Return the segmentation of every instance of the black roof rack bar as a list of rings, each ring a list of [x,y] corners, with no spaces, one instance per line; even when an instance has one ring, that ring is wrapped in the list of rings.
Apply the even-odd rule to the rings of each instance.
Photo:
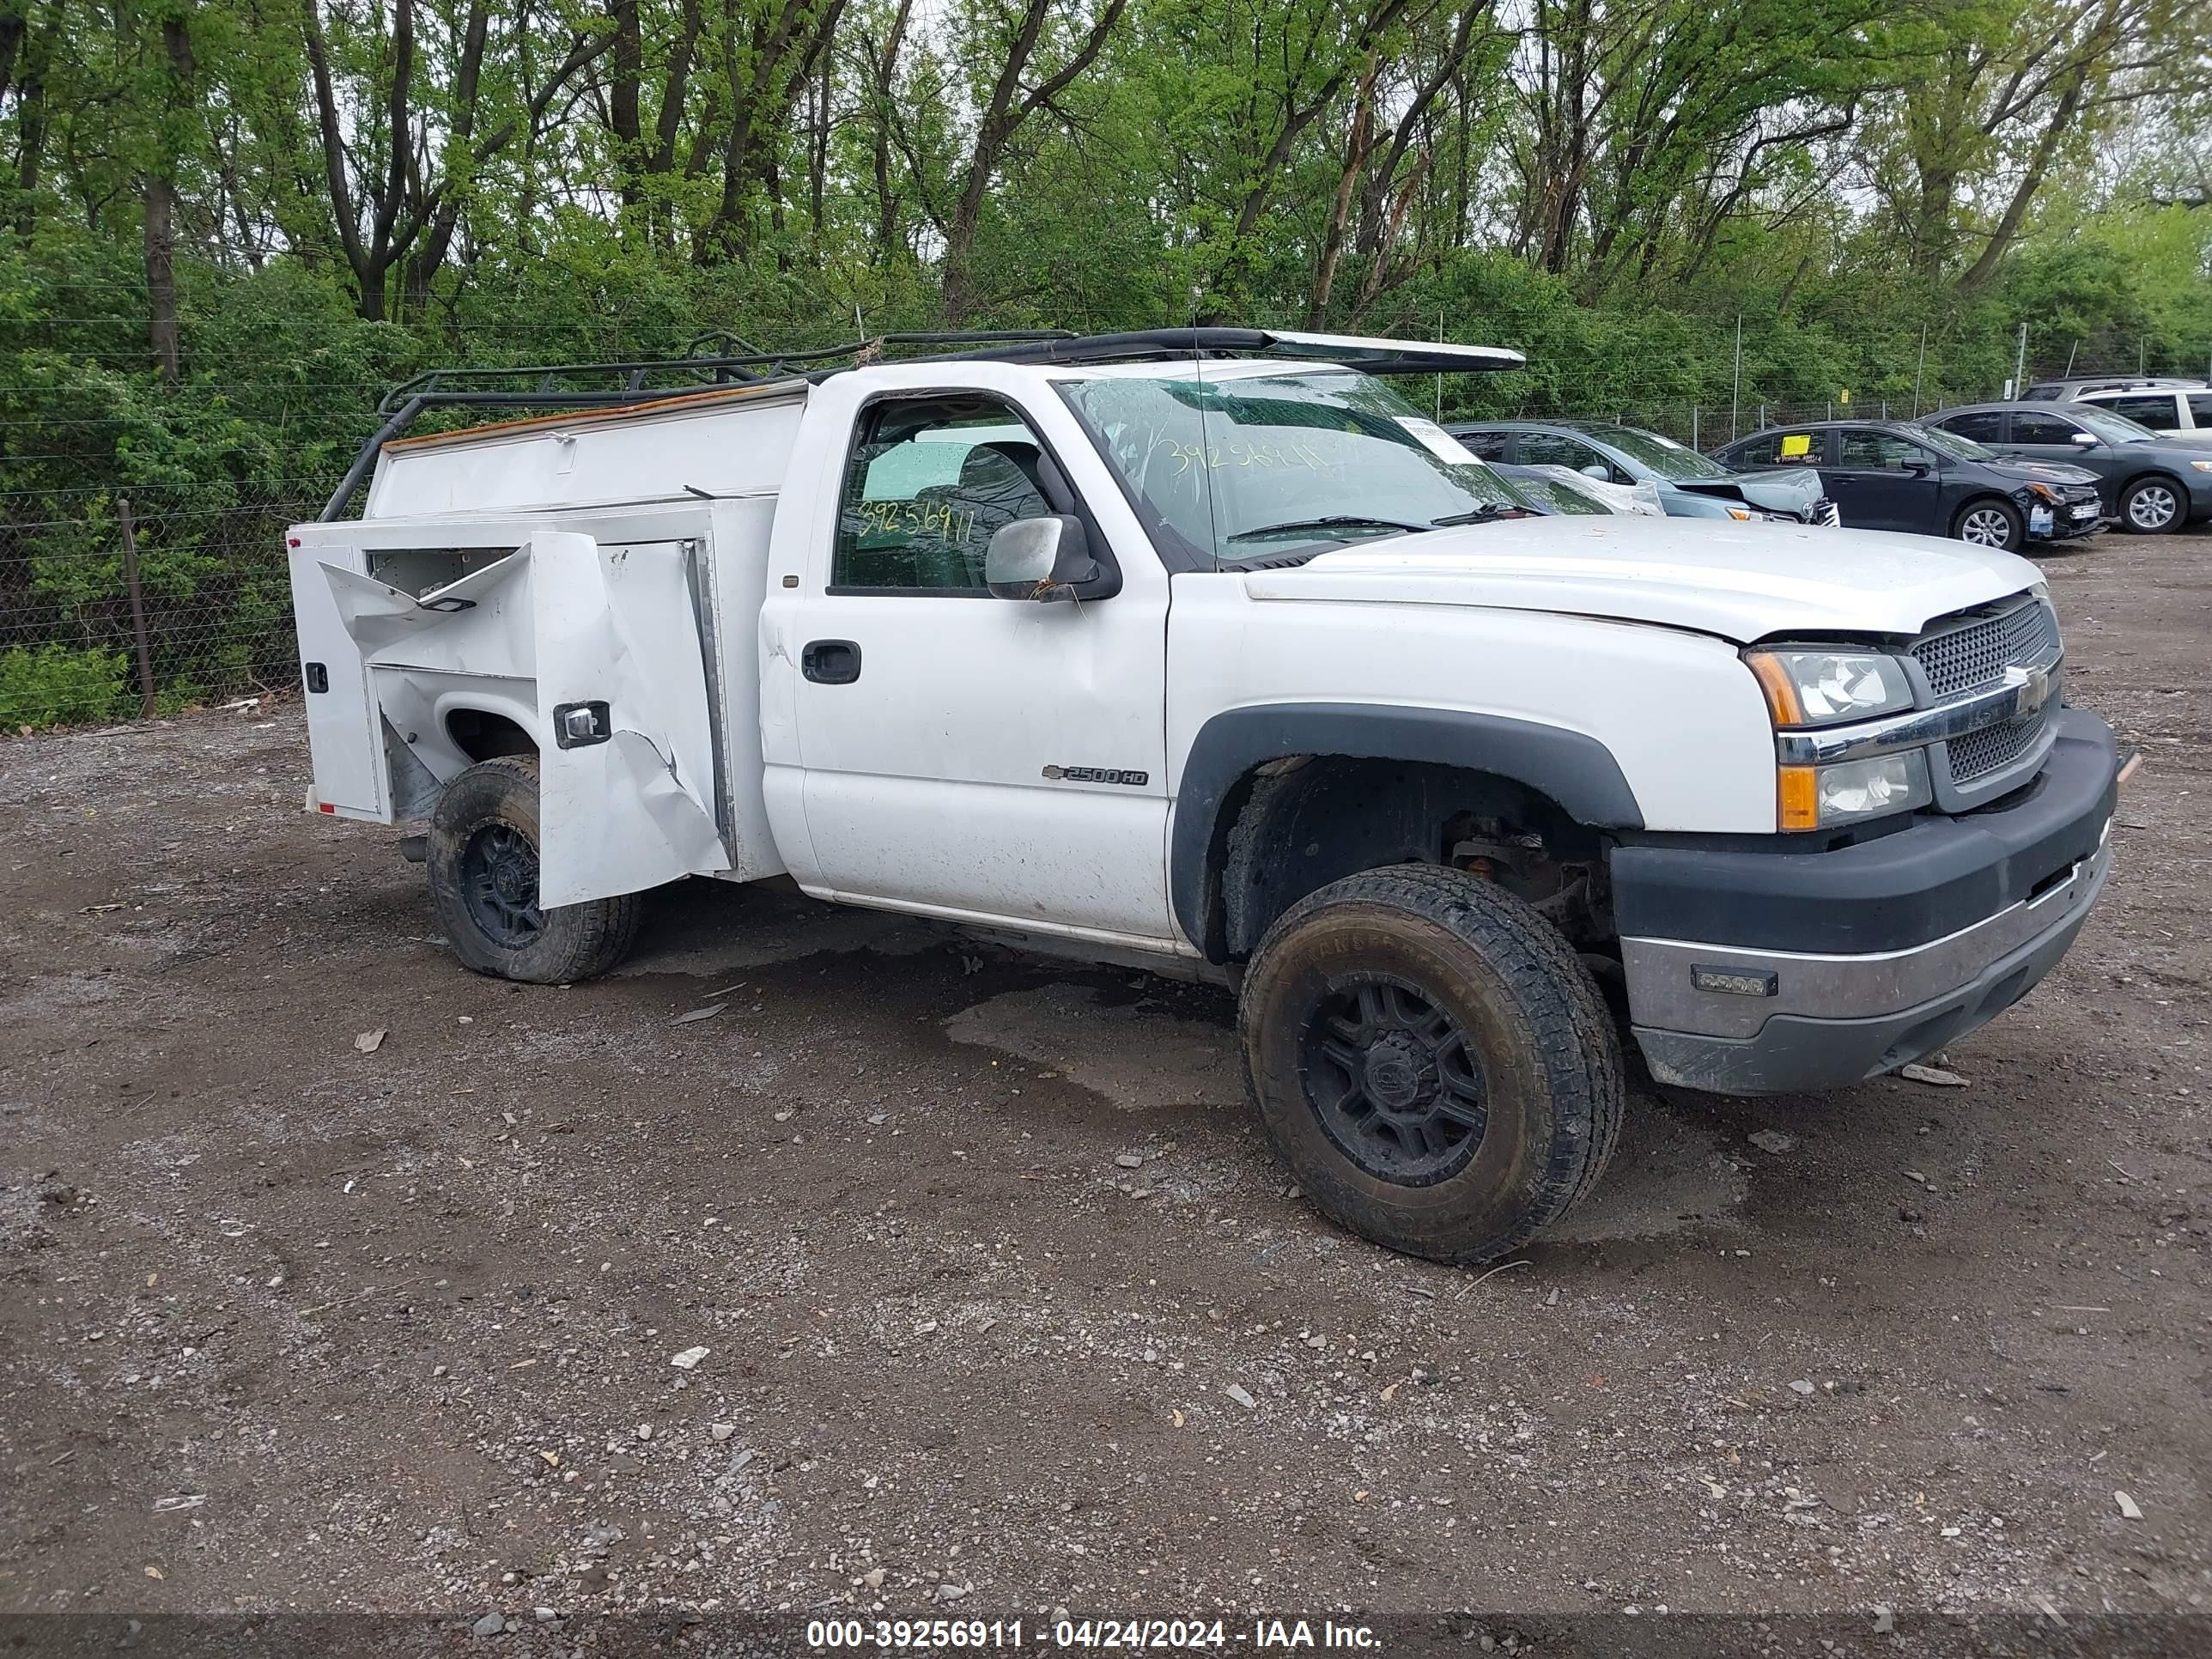
[[[1308,339],[1294,342],[1267,329],[1215,325],[1181,327],[1054,339],[947,356],[937,361],[986,361],[1070,365],[1114,362],[1182,361],[1265,354],[1288,361],[1314,361],[1328,357],[1328,347]],[[1405,342],[1403,349],[1381,355],[1364,350],[1346,358],[1364,373],[1377,374],[1462,374],[1519,366],[1518,361],[1480,363],[1461,353],[1425,351],[1419,342]]]
[[[1230,327],[1182,327],[1081,337],[1066,336],[984,351],[955,354],[951,361],[986,359],[1017,362],[1077,363],[1126,359],[1144,359],[1200,355],[1224,356],[1262,351],[1270,343],[1270,335],[1258,329]]]
[[[649,393],[674,397],[697,391],[823,377],[842,367],[885,361],[889,353],[911,348],[965,347],[965,350],[931,351],[898,361],[1073,364],[1235,356],[1317,345],[1252,327],[1193,326],[1087,336],[1064,330],[893,332],[843,344],[786,351],[763,351],[726,330],[697,335],[684,358],[529,366],[450,368],[428,370],[388,389],[376,408],[386,419],[362,448],[319,517],[334,521],[345,511],[386,445],[400,436],[429,408],[583,410],[625,406]],[[1511,363],[1483,364],[1407,341],[1402,351],[1359,353],[1358,368],[1373,374],[1455,374]],[[647,386],[647,378],[656,374],[681,377],[675,385]],[[601,378],[599,386],[564,386],[561,382],[583,377]],[[533,378],[535,389],[520,389],[510,383]],[[743,349],[720,352],[702,350],[711,344]]]
[[[703,349],[712,345],[724,348],[724,355],[741,361],[767,362],[817,362],[844,356],[872,361],[887,348],[949,345],[992,346],[1081,338],[1068,329],[1041,329],[1009,331],[945,331],[890,332],[840,345],[782,353],[766,353],[728,331],[711,331],[695,337],[688,349],[693,356],[706,355]]]
[[[643,384],[647,374],[683,375],[697,386],[748,384],[780,377],[802,366],[842,361],[879,361],[889,350],[917,346],[969,346],[995,349],[1079,337],[1066,331],[998,331],[891,333],[837,345],[781,351],[762,351],[733,334],[718,333],[699,336],[684,357],[507,367],[444,368],[428,370],[389,388],[380,403],[379,412],[390,413],[420,394],[444,404],[454,393],[495,392],[512,407],[529,406],[540,398],[561,400],[548,406],[575,407],[582,388],[563,389],[562,382],[581,377],[613,379],[611,395],[650,389]],[[534,392],[514,391],[503,383],[536,379]],[[700,348],[726,343],[743,349],[709,352]]]
[[[696,337],[684,358],[509,367],[448,368],[429,370],[387,389],[376,408],[386,419],[361,450],[319,518],[333,522],[345,512],[386,444],[403,435],[422,413],[431,408],[578,410],[619,407],[637,402],[648,392],[672,395],[736,385],[763,385],[797,376],[801,366],[878,360],[887,349],[954,345],[1001,349],[1076,337],[1068,330],[895,333],[845,344],[781,352],[762,351],[731,331],[720,331]],[[611,379],[615,383],[597,387],[562,387],[561,381],[586,377]],[[647,376],[682,376],[675,386],[647,386]],[[719,353],[700,349],[710,344],[738,348]],[[535,379],[534,389],[518,388],[513,382]]]

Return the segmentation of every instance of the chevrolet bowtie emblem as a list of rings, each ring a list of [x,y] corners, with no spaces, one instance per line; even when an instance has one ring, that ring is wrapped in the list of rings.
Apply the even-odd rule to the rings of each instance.
[[[2031,713],[2041,708],[2049,698],[2051,691],[2051,676],[2048,667],[2026,668],[2015,665],[2006,668],[2007,682],[2021,690],[2017,707],[2020,713]]]

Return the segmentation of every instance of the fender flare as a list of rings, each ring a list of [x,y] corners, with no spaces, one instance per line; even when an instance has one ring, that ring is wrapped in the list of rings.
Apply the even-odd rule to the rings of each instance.
[[[1506,716],[1463,710],[1382,704],[1296,702],[1264,704],[1226,710],[1208,719],[1193,742],[1181,774],[1170,836],[1170,896],[1176,919],[1187,938],[1212,955],[1208,926],[1212,877],[1234,817],[1224,810],[1252,769],[1273,761],[1305,754],[1443,764],[1507,778],[1544,793],[1579,823],[1593,829],[1641,830],[1644,823],[1632,791],[1610,750],[1587,733]]]

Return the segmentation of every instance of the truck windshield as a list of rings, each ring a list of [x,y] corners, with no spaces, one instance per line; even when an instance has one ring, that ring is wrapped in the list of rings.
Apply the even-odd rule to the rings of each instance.
[[[1526,496],[1389,387],[1366,374],[1340,368],[1255,374],[1237,365],[1138,376],[1103,375],[1061,383],[1062,392],[1090,428],[1103,454],[1156,522],[1212,563],[1245,562],[1534,511]]]

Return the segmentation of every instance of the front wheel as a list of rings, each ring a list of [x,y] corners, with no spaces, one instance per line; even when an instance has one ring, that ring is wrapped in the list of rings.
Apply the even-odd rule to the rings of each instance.
[[[2026,539],[2026,520],[2019,510],[2008,503],[1993,498],[1970,502],[1959,514],[1953,526],[1953,537],[1972,544],[2016,552]]]
[[[641,909],[640,895],[629,895],[547,909],[538,903],[539,820],[538,757],[534,755],[498,757],[469,768],[446,787],[430,820],[425,860],[434,911],[457,956],[475,971],[522,982],[552,984],[583,981],[610,971],[627,955],[635,938]]]
[[[1274,922],[1251,959],[1240,991],[1239,1023],[1248,1089],[1272,1145],[1322,1211],[1369,1239],[1407,1254],[1465,1264],[1512,1252],[1571,1209],[1593,1187],[1616,1139],[1624,1102],[1615,1029],[1592,978],[1564,937],[1528,905],[1474,874],[1437,866],[1401,866],[1354,874],[1312,893]]]
[[[2129,530],[2138,533],[2158,533],[2173,530],[2182,517],[2182,503],[2177,489],[2164,478],[2151,477],[2138,480],[2126,489],[2120,504],[2120,519]]]

